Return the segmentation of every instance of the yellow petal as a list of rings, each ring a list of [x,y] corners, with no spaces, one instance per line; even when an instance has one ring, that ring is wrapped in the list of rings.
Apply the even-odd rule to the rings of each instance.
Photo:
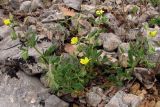
[[[73,45],[78,43],[78,37],[73,37],[71,40],[71,44],[73,44]]]
[[[10,19],[4,19],[3,22],[5,25],[10,25],[11,23]]]
[[[158,33],[158,31],[156,30],[152,31],[150,31],[149,34],[150,37],[156,37]]]

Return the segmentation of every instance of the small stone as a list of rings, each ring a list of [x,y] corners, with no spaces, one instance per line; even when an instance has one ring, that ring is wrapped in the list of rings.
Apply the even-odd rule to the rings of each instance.
[[[102,98],[102,97],[94,92],[90,92],[86,94],[86,99],[88,104],[94,107],[95,107],[101,102]]]
[[[80,10],[81,5],[82,1],[83,0],[63,0],[66,6],[67,5],[69,7],[70,7],[76,10]]]
[[[94,5],[81,5],[81,10],[82,12],[95,13],[96,9],[96,6]]]
[[[128,53],[129,48],[129,46],[130,48],[129,43],[121,43],[118,48],[118,53]]]
[[[29,12],[31,5],[31,1],[24,1],[20,6],[20,11]]]
[[[34,11],[38,8],[42,8],[43,7],[42,0],[32,0],[31,6],[30,9],[32,11]]]
[[[152,88],[154,85],[156,81],[155,75],[152,75],[155,73],[151,70],[146,68],[139,67],[135,67],[133,73],[136,78],[148,89]]]
[[[46,99],[45,103],[45,107],[69,107],[69,104],[63,101],[56,96],[55,95],[51,95],[51,97],[50,95],[48,99]]]
[[[135,95],[131,94],[126,94],[125,92],[121,91],[120,91],[116,93],[115,96],[112,97],[108,104],[105,105],[105,107],[137,107],[140,103],[142,100],[141,98]]]
[[[107,51],[113,51],[118,48],[118,47],[121,43],[121,42],[120,38],[116,35],[112,33],[101,33],[100,36],[99,36],[103,43],[103,48]]]
[[[138,35],[138,29],[133,29],[129,30],[129,32],[127,34],[126,38],[129,40],[135,40],[137,35]]]

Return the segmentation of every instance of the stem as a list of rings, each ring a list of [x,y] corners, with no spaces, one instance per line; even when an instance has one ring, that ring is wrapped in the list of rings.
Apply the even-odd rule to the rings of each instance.
[[[34,46],[33,48],[40,54],[45,62],[45,63],[49,64],[47,60],[41,52]]]

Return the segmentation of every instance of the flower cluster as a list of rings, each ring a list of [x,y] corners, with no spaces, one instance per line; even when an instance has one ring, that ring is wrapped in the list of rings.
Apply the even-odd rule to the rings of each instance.
[[[103,15],[104,11],[101,9],[96,11],[96,15],[99,16]]]
[[[11,23],[10,19],[4,19],[3,22],[5,25],[9,26]]]
[[[71,40],[71,44],[74,45],[78,43],[78,37],[73,37]]]
[[[156,30],[152,30],[154,31],[150,31],[148,34],[149,37],[156,37],[158,33],[158,31]]]
[[[88,59],[90,58],[84,57],[86,58],[81,58],[80,61],[81,64],[86,65],[88,64],[90,60]]]
[[[81,64],[86,65],[89,63],[89,60],[86,56],[85,58],[81,58],[80,61]],[[75,37],[71,38],[71,44],[73,45],[77,44],[79,40],[78,41],[78,37]]]

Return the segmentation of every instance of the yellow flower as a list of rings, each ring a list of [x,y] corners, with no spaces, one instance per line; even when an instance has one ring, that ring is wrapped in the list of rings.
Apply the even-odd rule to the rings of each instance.
[[[11,23],[10,19],[4,19],[3,22],[5,25],[9,26]]]
[[[97,10],[96,13],[96,15],[102,15],[104,12],[102,9],[101,10]]]
[[[152,31],[150,31],[149,34],[150,37],[156,37],[158,33],[158,31],[156,30]]]
[[[80,59],[80,63],[84,65],[88,64],[90,60],[86,57],[84,59]]]
[[[73,45],[78,43],[78,37],[73,37],[71,40],[71,44]]]

